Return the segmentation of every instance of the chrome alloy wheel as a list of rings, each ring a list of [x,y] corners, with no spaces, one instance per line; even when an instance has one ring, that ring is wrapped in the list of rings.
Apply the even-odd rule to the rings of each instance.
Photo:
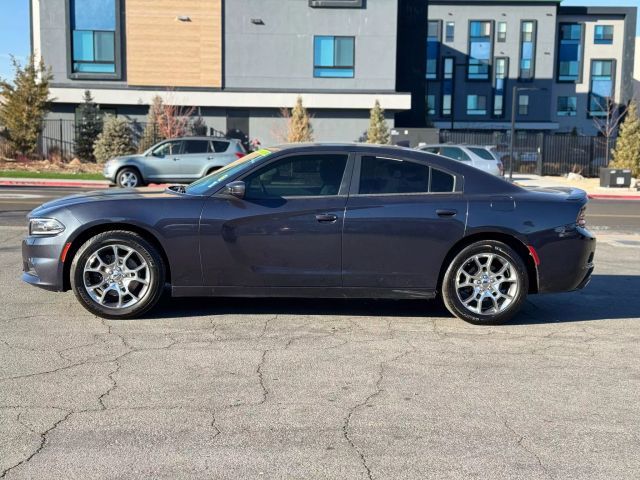
[[[147,295],[151,281],[151,271],[144,257],[138,252],[132,248],[121,244],[106,245],[90,255],[85,264],[83,274],[85,290],[94,301],[100,305],[108,308],[119,309],[130,307],[138,303]]]
[[[481,253],[473,256],[466,260],[458,270],[456,274],[455,287],[458,298],[465,308],[471,312],[483,315],[497,314],[506,310],[516,297],[520,286],[515,267],[511,262],[501,255],[493,253]]]
[[[125,171],[120,174],[120,183],[122,187],[129,188],[133,188],[138,186],[139,182],[138,176],[134,172],[130,171]]]

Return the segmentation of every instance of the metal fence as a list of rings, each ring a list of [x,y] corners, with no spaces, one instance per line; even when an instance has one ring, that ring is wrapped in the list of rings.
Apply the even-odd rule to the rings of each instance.
[[[563,175],[571,172],[578,173],[590,177],[598,176],[600,167],[606,167],[610,156],[607,152],[607,143],[604,137],[581,136],[520,131],[515,134],[514,145],[513,166],[514,172],[544,175]],[[493,146],[494,150],[502,160],[506,169],[510,169],[510,132],[477,132],[441,130],[439,134],[441,143],[450,143],[472,145]],[[609,152],[615,147],[615,139],[610,139]]]

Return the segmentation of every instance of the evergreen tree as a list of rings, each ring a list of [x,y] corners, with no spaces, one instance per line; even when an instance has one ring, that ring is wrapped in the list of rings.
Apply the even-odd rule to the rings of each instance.
[[[370,123],[367,132],[367,143],[376,144],[389,144],[390,140],[390,134],[384,114],[384,110],[382,109],[378,100],[376,100],[374,107],[370,112]]]
[[[288,127],[287,142],[292,143],[310,142],[313,141],[313,130],[310,121],[310,117],[306,109],[303,105],[302,98],[299,96],[288,120]]]
[[[126,120],[112,116],[107,116],[102,133],[98,137],[94,146],[94,154],[96,159],[99,163],[103,163],[112,158],[130,154],[135,151],[131,129],[128,122]]]
[[[163,114],[164,106],[162,98],[157,94],[153,99],[148,111],[145,128],[139,143],[138,150],[141,153],[145,151],[159,141],[164,139],[160,137],[159,121]]]
[[[632,175],[636,177],[640,177],[640,119],[638,116],[638,109],[636,101],[632,101],[627,110],[625,119],[620,128],[619,134],[615,148],[613,152],[613,159],[610,166],[617,168],[627,168],[632,170]]]
[[[36,152],[38,137],[42,127],[42,122],[46,114],[49,100],[49,84],[52,78],[51,70],[45,66],[42,60],[38,63],[32,55],[24,67],[14,59],[12,60],[15,71],[15,77],[12,83],[0,79],[0,124],[6,128],[7,132],[6,136],[12,148],[17,152],[28,155]]]
[[[95,157],[93,152],[94,144],[103,127],[103,120],[99,108],[94,102],[90,91],[86,90],[84,94],[83,101],[78,110],[78,117],[76,126],[75,145],[75,154],[80,160],[95,162]]]

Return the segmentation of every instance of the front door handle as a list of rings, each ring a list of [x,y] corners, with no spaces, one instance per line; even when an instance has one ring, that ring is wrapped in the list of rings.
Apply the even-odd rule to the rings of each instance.
[[[323,223],[332,223],[336,221],[337,221],[337,215],[333,214],[317,214],[315,217],[318,222]]]
[[[455,216],[457,214],[457,210],[453,209],[436,209],[436,214],[440,217],[446,218]]]

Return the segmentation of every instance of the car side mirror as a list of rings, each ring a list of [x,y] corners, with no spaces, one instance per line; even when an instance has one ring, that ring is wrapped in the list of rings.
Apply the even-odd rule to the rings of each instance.
[[[241,199],[244,198],[246,190],[246,186],[245,182],[241,181],[235,181],[226,185],[224,193]]]

